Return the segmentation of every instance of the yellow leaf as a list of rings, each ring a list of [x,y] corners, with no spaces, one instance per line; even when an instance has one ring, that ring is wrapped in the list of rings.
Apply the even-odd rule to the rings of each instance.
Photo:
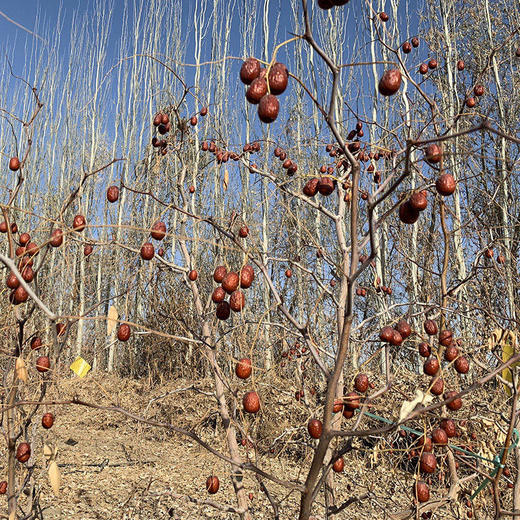
[[[229,184],[229,173],[227,169],[225,169],[223,183],[223,190],[226,191],[227,191]]]
[[[77,374],[80,378],[82,378],[88,373],[91,368],[91,367],[83,358],[79,357],[70,365],[71,370]]]
[[[502,361],[505,363],[517,352],[517,336],[515,332],[507,329],[495,329],[489,341],[490,346],[493,348],[497,345],[501,345],[502,353]],[[518,366],[520,366],[520,363],[515,363],[509,368],[502,370],[502,378],[507,382],[512,383],[513,379],[511,368]],[[508,386],[504,384],[505,390],[509,397],[511,394],[511,390]]]
[[[109,309],[107,317],[107,335],[110,336],[114,329],[116,325],[118,317],[118,312],[115,306],[112,305]]]
[[[50,483],[52,488],[55,495],[59,495],[59,492],[61,484],[61,475],[58,466],[55,461],[52,461],[49,466],[48,470]]]
[[[16,377],[26,383],[28,379],[28,374],[25,362],[22,357],[18,357],[16,360],[15,365]]]

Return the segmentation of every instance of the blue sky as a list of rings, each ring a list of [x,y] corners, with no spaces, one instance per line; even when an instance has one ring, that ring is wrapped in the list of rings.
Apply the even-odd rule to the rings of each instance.
[[[62,19],[61,46],[65,56],[69,53],[70,29],[74,11],[76,20],[82,20],[85,15],[90,18],[98,4],[108,7],[113,6],[112,24],[109,33],[109,41],[113,42],[108,47],[109,51],[106,62],[107,69],[118,61],[117,49],[120,41],[122,20],[125,0],[0,0],[0,12],[6,16],[0,16],[0,51],[2,57],[6,55],[12,60],[15,74],[20,74],[30,81],[33,78],[21,69],[26,60],[26,56],[35,39],[31,34],[15,24],[20,24],[29,31],[45,36],[45,30],[54,31],[58,20]],[[270,0],[270,9],[269,14],[272,19],[280,15],[280,24],[279,39],[291,38],[292,24],[289,20],[290,16],[286,9],[281,8],[286,0]],[[183,17],[186,17],[186,30],[187,60],[192,62],[193,50],[193,37],[192,24],[193,2],[189,0],[181,0]],[[233,34],[239,34],[238,17],[233,15],[234,28],[231,32],[231,55],[240,55],[238,38],[233,39]],[[239,14],[248,4],[259,0],[247,0],[245,4],[240,4],[245,0],[230,0],[230,6]],[[189,84],[194,68],[188,68],[185,72],[185,78]],[[285,60],[285,48],[279,54],[279,59]],[[135,0],[127,0],[130,6],[134,5]],[[259,16],[264,2],[260,1]],[[238,70],[238,63],[233,63],[234,69]],[[271,41],[271,50],[275,41]],[[113,49],[113,57],[109,54]],[[209,58],[202,55],[203,60]],[[10,18],[12,22],[5,18]]]
[[[22,25],[30,31],[34,31],[38,17],[46,26],[55,27],[60,9],[64,20],[64,28],[70,26],[73,11],[77,11],[81,15],[94,8],[92,1],[78,0],[25,0],[21,1],[5,0],[0,0],[0,11],[15,22]],[[4,17],[0,15],[0,46],[4,52],[6,47],[11,48],[14,41],[16,45],[15,50],[16,56],[24,52],[24,45],[27,38],[32,38],[29,33],[10,22]],[[120,0],[114,0],[114,20],[120,20],[124,2]],[[120,33],[120,27],[114,24],[112,37],[117,38]],[[68,41],[68,31],[64,29],[65,45]]]
[[[0,11],[15,22],[22,25],[30,31],[34,30],[38,17],[51,27],[55,26],[60,7],[65,20],[65,28],[70,24],[73,11],[77,11],[80,16],[94,9],[95,0],[0,0]],[[0,46],[5,50],[6,46],[11,47],[15,41],[18,52],[23,52],[23,45],[29,34],[9,21],[4,17],[0,15]],[[113,4],[114,12],[113,16],[114,24],[111,28],[111,37],[116,41],[120,35],[120,21],[122,17],[124,0],[107,0],[107,4]],[[282,4],[284,0],[272,0],[271,15],[278,14],[278,3]],[[183,10],[188,16],[192,2],[188,0],[182,0]],[[290,26],[280,32],[283,37],[289,37]],[[282,28],[283,26],[284,11],[282,8]],[[66,39],[67,33],[65,29],[64,34]],[[128,0],[131,5],[132,0]]]

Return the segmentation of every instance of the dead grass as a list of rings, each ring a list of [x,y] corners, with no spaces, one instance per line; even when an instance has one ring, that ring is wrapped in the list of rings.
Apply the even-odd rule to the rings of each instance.
[[[219,493],[211,498],[223,504],[235,505],[228,465],[207,452],[194,442],[162,429],[141,424],[122,415],[78,406],[55,408],[56,422],[52,429],[44,431],[38,423],[34,425],[33,465],[36,484],[44,519],[76,519],[235,518],[232,514],[219,512],[208,506],[193,504],[185,496],[206,500],[205,479],[212,473],[219,476],[221,487]],[[139,382],[101,373],[93,373],[84,378],[63,378],[51,390],[47,398],[62,399],[74,396],[96,404],[117,405],[142,416],[172,423],[196,431],[206,442],[227,453],[210,381],[174,380],[155,387]],[[252,383],[235,383],[237,413],[245,427],[240,435],[255,440],[256,450],[251,446],[241,447],[242,454],[279,478],[303,480],[311,459],[313,442],[306,433],[306,423],[311,416],[320,414],[320,394],[312,395],[306,390],[305,400],[298,402],[294,399],[295,388],[273,373],[253,382],[262,398],[262,411],[256,418],[243,417],[239,404],[243,393]],[[402,437],[398,431],[386,436],[354,439],[351,452],[347,453],[345,472],[335,476],[338,503],[369,493],[367,498],[346,508],[336,518],[389,518],[388,514],[411,507],[411,490],[417,463],[411,455],[415,440],[410,436]],[[489,386],[466,400],[464,408],[452,415],[458,422],[459,435],[454,442],[486,457],[498,453],[504,423],[498,414],[490,414],[490,410],[501,411],[507,416],[504,388]],[[413,385],[402,374],[398,387],[380,399],[372,411],[390,419],[398,417],[401,400],[413,397]],[[64,478],[60,497],[54,496],[48,482],[43,454],[43,443],[57,447],[59,465]],[[247,473],[244,486],[252,494],[251,505],[254,518],[273,518],[272,509],[255,478]],[[266,481],[269,490],[281,501],[280,519],[295,519],[299,495]],[[439,469],[430,480],[434,499],[444,495],[448,484],[444,448],[437,448]],[[492,503],[489,488],[478,496],[475,506],[481,518],[489,518]],[[434,518],[464,518],[468,509],[458,503],[445,506]],[[409,425],[417,429],[430,431],[438,425],[438,417],[424,418]],[[463,490],[463,494],[472,492],[484,478],[480,477]],[[316,509],[317,518],[323,518],[323,499],[320,495]],[[371,428],[379,423],[371,419],[364,419],[360,428]],[[461,477],[470,472],[461,459],[459,469]],[[479,471],[488,471],[491,465],[478,461]],[[489,416],[496,418],[490,425]]]

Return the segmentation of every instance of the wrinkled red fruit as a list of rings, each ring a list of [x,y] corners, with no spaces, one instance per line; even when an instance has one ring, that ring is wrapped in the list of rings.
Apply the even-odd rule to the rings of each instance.
[[[321,421],[317,419],[313,419],[309,420],[307,428],[309,433],[311,437],[315,439],[319,439],[321,437],[323,429],[323,426]]]
[[[246,98],[249,103],[254,104],[258,104],[262,98],[266,95],[268,91],[266,79],[262,78],[256,78],[250,85],[246,92]]]
[[[418,219],[420,215],[420,212],[412,207],[409,200],[408,200],[400,205],[399,210],[399,218],[403,223],[408,224],[414,224]]]
[[[56,332],[58,337],[60,337],[64,335],[66,331],[67,327],[65,323],[57,323],[56,326]]]
[[[219,481],[218,477],[214,476],[209,476],[206,481],[206,488],[209,494],[215,494],[218,492],[219,488]]]
[[[411,333],[412,332],[411,327],[406,320],[402,319],[398,322],[398,323],[396,327],[397,331],[402,335],[403,340],[409,337]]]
[[[433,448],[432,438],[425,435],[422,435],[418,440],[418,445],[423,452],[432,452]]]
[[[459,396],[450,402],[445,405],[450,409],[450,410],[455,411],[459,410],[462,406],[462,400]],[[447,400],[452,398],[459,393],[455,391],[451,391],[444,394],[444,399]]]
[[[49,370],[50,368],[50,361],[48,357],[46,356],[40,356],[36,361],[36,369],[40,372],[45,372]]]
[[[58,247],[62,245],[63,241],[63,231],[60,229],[54,229],[51,235],[50,243],[52,247]]]
[[[243,292],[239,290],[235,290],[231,295],[229,302],[231,310],[235,312],[241,312],[245,305],[245,296]]]
[[[437,358],[432,356],[426,360],[423,366],[424,373],[428,375],[432,376],[436,375],[440,368],[438,359]]]
[[[335,189],[335,184],[333,179],[329,177],[321,177],[319,180],[317,187],[318,190],[321,195],[327,196],[333,193]]]
[[[428,485],[423,481],[419,481],[415,484],[414,485],[413,490],[414,496],[416,496],[418,501],[422,503],[427,502],[430,498],[430,493]]]
[[[21,286],[18,287],[18,288],[11,292],[10,297],[10,302],[16,305],[26,302],[28,300],[29,296],[26,290]]]
[[[429,335],[435,335],[438,333],[438,329],[437,325],[435,321],[429,319],[424,322],[424,328],[425,332]]]
[[[448,173],[442,175],[437,179],[436,184],[436,188],[438,193],[443,196],[449,196],[453,194],[456,188],[456,183],[453,176]]]
[[[230,306],[228,302],[224,300],[217,305],[216,311],[216,315],[218,319],[222,320],[226,320],[229,318],[230,314]]]
[[[239,275],[235,272],[231,271],[225,275],[222,281],[222,286],[227,293],[230,294],[237,290],[239,285]]]
[[[368,376],[362,373],[357,375],[354,381],[354,386],[357,391],[361,393],[365,393],[367,391],[369,384]]]
[[[469,363],[466,357],[462,356],[455,360],[454,366],[457,372],[461,374],[466,374],[469,370]]]
[[[107,190],[107,200],[112,203],[117,201],[119,197],[119,188],[116,186],[110,186]]]
[[[430,452],[423,452],[420,459],[420,466],[421,472],[426,473],[432,473],[436,470],[437,462],[435,455]]]
[[[123,323],[119,325],[117,336],[119,341],[128,341],[131,335],[131,329],[129,325],[125,323]]]
[[[283,93],[286,89],[288,82],[288,73],[287,68],[284,64],[280,63],[275,63],[271,69],[269,73],[269,86],[271,93],[275,95],[279,95]]]
[[[434,444],[445,445],[448,443],[448,438],[447,434],[445,430],[441,428],[437,428],[432,431],[432,440]]]
[[[42,341],[40,337],[33,337],[31,340],[30,345],[32,350],[36,350],[40,349],[42,345]]]
[[[427,147],[425,151],[425,158],[428,163],[432,164],[436,164],[440,162],[442,158],[442,150],[440,146],[434,143],[430,143]]]
[[[318,5],[321,9],[326,10],[330,9],[335,6],[334,5],[331,0],[318,0]]]
[[[276,96],[272,94],[265,94],[261,99],[258,105],[258,115],[260,120],[264,123],[268,124],[274,122],[278,116],[279,112],[279,102]]]
[[[214,273],[213,278],[216,283],[221,283],[227,273],[227,270],[225,266],[219,266],[215,269]]]
[[[429,344],[425,342],[421,342],[418,347],[418,349],[420,356],[427,358],[431,355],[431,348]]]
[[[390,345],[396,346],[400,346],[402,344],[403,340],[403,339],[402,335],[398,331],[394,329],[392,334],[392,338],[390,341]]]
[[[480,97],[480,96],[484,95],[485,91],[484,86],[479,84],[474,87],[474,93],[475,95]]]
[[[245,84],[250,85],[254,79],[255,79],[260,75],[260,71],[261,67],[260,63],[257,59],[253,58],[249,58],[243,62],[240,72],[240,77],[241,81]]]
[[[456,436],[456,427],[455,422],[451,419],[443,419],[440,424],[440,428],[444,430],[445,431],[448,438],[452,438]]]
[[[86,226],[86,220],[84,216],[82,215],[76,215],[73,220],[73,226],[72,226],[75,231],[80,232],[84,230]]]
[[[143,260],[151,260],[154,256],[155,252],[154,247],[152,243],[147,242],[142,245],[140,252],[140,254]]]
[[[337,473],[339,473],[343,472],[345,463],[343,457],[339,457],[334,463],[332,467],[333,471]]]
[[[423,211],[426,209],[427,205],[427,198],[424,191],[419,192],[413,193],[409,200],[409,204],[411,208],[412,209],[416,211]]]
[[[252,284],[254,280],[255,275],[254,274],[254,270],[252,266],[248,264],[243,267],[240,273],[240,284],[241,288],[249,288]]]
[[[451,345],[446,348],[446,349],[444,353],[444,357],[445,361],[450,362],[451,362],[457,358],[459,354],[459,352],[458,348],[452,345]]]
[[[34,242],[30,242],[26,247],[26,254],[30,256],[35,256],[39,254],[39,247]]]
[[[439,334],[439,343],[443,346],[447,346],[445,347],[452,345],[453,341],[453,333],[449,330],[442,330]]]
[[[28,265],[28,266],[23,268],[22,271],[22,278],[28,283],[32,282],[34,278],[34,272],[30,266]]]
[[[45,413],[42,417],[42,425],[45,429],[49,429],[53,426],[54,422],[54,415],[51,413]]]
[[[153,225],[150,233],[152,237],[153,238],[157,240],[162,240],[166,235],[166,226],[164,222],[160,221],[156,221]]]
[[[437,395],[441,395],[444,389],[444,382],[442,378],[438,377],[434,379],[430,390],[432,394]]]
[[[244,411],[248,413],[255,414],[259,411],[260,407],[260,402],[258,394],[254,391],[246,393],[243,399],[243,405]]]
[[[381,341],[386,342],[391,342],[393,338],[394,329],[393,328],[389,326],[385,326],[380,332],[379,337]]]
[[[16,457],[19,462],[23,463],[28,461],[31,455],[31,449],[30,444],[26,442],[23,442],[18,445],[16,453]]]
[[[316,178],[312,178],[304,185],[303,190],[304,195],[309,196],[307,197],[312,197],[316,195],[318,191],[318,187],[320,180],[321,179]]]
[[[353,410],[351,411],[358,409],[360,406],[360,396],[355,392],[350,392],[348,393],[347,393],[344,399],[344,408],[348,410]]]
[[[15,289],[19,287],[20,286],[20,282],[14,273],[11,272],[8,277],[6,281],[6,283],[7,287],[11,289]]]
[[[385,71],[379,82],[378,89],[380,94],[386,96],[390,96],[396,93],[400,89],[402,79],[401,72],[396,68]]]
[[[219,286],[220,287],[215,288],[212,294],[212,300],[214,303],[218,303],[222,302],[225,298],[226,297],[226,293],[223,288]]]
[[[237,363],[235,368],[235,372],[238,378],[245,379],[249,378],[252,372],[252,364],[250,358],[241,358]]]
[[[9,163],[9,169],[12,171],[17,171],[20,167],[21,164],[19,158],[17,157],[11,157]]]

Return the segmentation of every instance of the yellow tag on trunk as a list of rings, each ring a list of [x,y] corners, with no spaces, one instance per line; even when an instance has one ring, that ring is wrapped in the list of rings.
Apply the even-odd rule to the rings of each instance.
[[[109,309],[107,319],[107,335],[110,336],[115,327],[117,323],[118,316],[118,312],[115,306],[112,305]]]
[[[19,357],[16,360],[15,365],[16,377],[26,383],[28,379],[28,374],[25,362],[24,362],[23,358]]]
[[[91,368],[91,367],[83,358],[79,357],[70,365],[71,370],[77,375],[81,378],[82,378],[88,373]]]

